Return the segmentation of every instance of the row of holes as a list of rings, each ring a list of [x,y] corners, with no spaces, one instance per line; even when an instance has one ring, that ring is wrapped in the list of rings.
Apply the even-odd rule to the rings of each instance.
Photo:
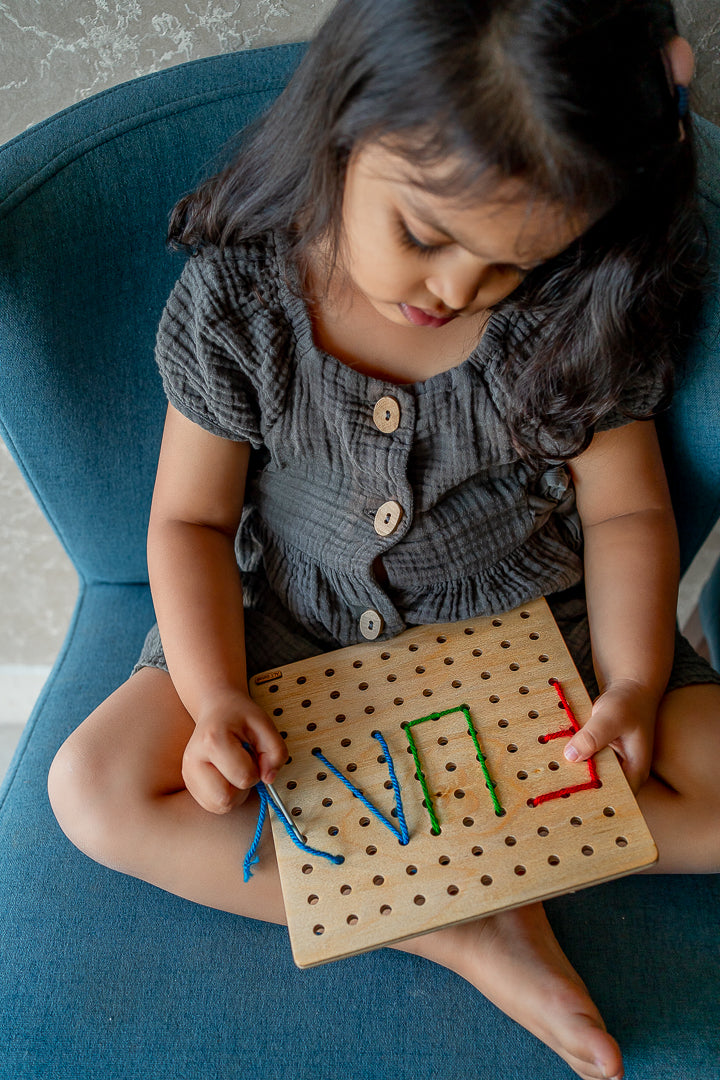
[[[546,826],[541,826],[536,829],[538,837],[545,838],[550,835],[550,829]],[[570,825],[574,827],[582,827],[583,819],[574,815],[569,821]],[[446,866],[451,863],[451,857],[445,854],[438,858],[439,865]],[[615,816],[614,808],[608,806],[603,809],[603,816],[610,818]],[[302,866],[302,873],[308,875],[312,873],[314,868],[313,864],[307,863]],[[509,847],[515,846],[517,839],[512,835],[505,837],[505,844]],[[472,848],[472,855],[477,856],[483,855],[483,849],[477,845]],[[616,837],[617,846],[622,847],[628,845],[625,837]],[[366,849],[366,854],[373,855],[377,853],[377,848],[373,845],[369,845]],[[406,867],[406,873],[411,875],[417,872],[417,867],[411,864]],[[341,891],[345,890],[350,891],[350,886],[342,886]]]

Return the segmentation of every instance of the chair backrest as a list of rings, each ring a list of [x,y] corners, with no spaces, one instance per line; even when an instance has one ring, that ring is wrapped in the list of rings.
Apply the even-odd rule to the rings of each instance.
[[[185,260],[164,247],[168,215],[176,200],[218,165],[229,139],[265,109],[285,84],[301,57],[303,45],[286,45],[193,61],[120,85],[76,105],[30,129],[0,148],[0,432],[84,580],[146,582],[145,531],[166,404],[153,359],[155,335],[162,308]]]
[[[121,85],[67,109],[0,148],[0,431],[83,579],[113,582],[146,582],[145,533],[165,405],[153,358],[155,331],[165,301],[182,266],[182,257],[169,255],[164,244],[166,220],[175,201],[221,160],[228,140],[267,107],[294,70],[305,46],[289,45],[225,55],[191,62]],[[701,121],[701,194],[711,236],[715,277],[693,349],[689,374],[662,429],[687,563],[717,518],[720,500],[720,436],[708,419],[720,396],[720,130]]]

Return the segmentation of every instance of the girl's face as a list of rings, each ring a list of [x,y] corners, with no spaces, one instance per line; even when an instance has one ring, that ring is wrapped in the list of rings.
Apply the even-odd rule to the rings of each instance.
[[[521,181],[502,180],[476,203],[433,195],[413,180],[421,178],[403,158],[376,144],[370,144],[355,154],[348,166],[344,192],[341,263],[356,291],[379,313],[394,324],[437,329],[458,318],[484,317],[486,310],[509,295],[532,269],[561,252],[586,229],[587,223],[570,219],[562,207],[538,200],[532,202]]]

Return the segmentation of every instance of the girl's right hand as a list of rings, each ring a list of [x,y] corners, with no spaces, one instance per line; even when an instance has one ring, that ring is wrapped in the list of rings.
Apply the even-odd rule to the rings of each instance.
[[[286,746],[271,721],[249,696],[238,691],[229,691],[205,707],[196,719],[195,729],[185,749],[182,766],[182,774],[187,789],[200,806],[211,813],[224,814],[245,801],[251,788],[260,780],[272,784],[278,770],[288,758]],[[244,744],[250,745],[250,751],[244,748]]]

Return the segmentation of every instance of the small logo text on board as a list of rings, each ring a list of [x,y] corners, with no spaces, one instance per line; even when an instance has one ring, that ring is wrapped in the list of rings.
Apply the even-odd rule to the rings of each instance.
[[[256,685],[260,685],[272,681],[276,680],[282,677],[282,671],[278,670],[268,672],[255,676],[254,681]]]

